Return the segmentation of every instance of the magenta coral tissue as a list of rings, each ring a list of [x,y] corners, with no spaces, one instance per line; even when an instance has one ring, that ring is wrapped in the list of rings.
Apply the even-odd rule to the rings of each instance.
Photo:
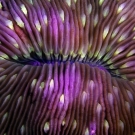
[[[135,135],[135,0],[0,0],[0,135]]]

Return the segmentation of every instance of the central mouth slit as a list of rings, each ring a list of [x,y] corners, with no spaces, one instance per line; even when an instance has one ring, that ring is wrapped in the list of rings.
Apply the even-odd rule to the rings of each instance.
[[[18,57],[18,59],[14,59],[10,60],[14,62],[17,63],[18,63],[22,65],[26,65],[39,66],[43,66],[45,64],[53,64],[57,62],[59,64],[63,63],[70,62],[70,64],[72,64],[76,62],[89,65],[91,67],[97,67],[100,69],[98,70],[103,70],[107,72],[113,77],[122,78],[121,75],[115,73],[115,70],[117,69],[111,69],[109,68],[109,64],[106,64],[106,61],[103,61],[104,56],[99,60],[95,58],[88,58],[88,54],[83,58],[82,59],[80,55],[77,55],[77,56],[73,58],[72,56],[68,55],[65,61],[62,54],[58,54],[57,56],[59,57],[56,57],[53,53],[50,55],[50,59],[48,59],[42,51],[42,56],[38,56],[35,52],[31,52],[33,53],[30,53],[30,57],[28,58],[22,57]]]

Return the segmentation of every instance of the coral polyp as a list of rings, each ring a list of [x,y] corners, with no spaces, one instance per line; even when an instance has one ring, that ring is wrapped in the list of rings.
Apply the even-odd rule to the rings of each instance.
[[[135,47],[135,19],[134,15],[135,5],[135,0],[0,0],[0,135],[88,135],[135,135]]]

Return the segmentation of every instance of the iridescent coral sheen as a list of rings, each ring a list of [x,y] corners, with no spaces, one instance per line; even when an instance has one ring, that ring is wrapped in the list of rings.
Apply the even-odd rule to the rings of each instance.
[[[135,130],[135,55],[135,0],[0,0],[0,135],[51,135],[135,135]]]

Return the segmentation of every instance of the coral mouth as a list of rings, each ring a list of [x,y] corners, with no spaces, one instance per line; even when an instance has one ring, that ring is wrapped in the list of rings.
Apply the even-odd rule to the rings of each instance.
[[[103,70],[107,72],[113,77],[122,78],[122,76],[114,71],[117,69],[111,69],[110,70],[109,65],[105,64],[102,59],[98,60],[93,58],[89,59],[87,54],[84,58],[80,58],[82,57],[78,55],[77,56],[73,58],[73,57],[69,55],[68,55],[65,60],[62,54],[58,54],[57,57],[53,53],[50,57],[50,60],[45,56],[43,52],[42,51],[42,55],[40,57],[34,52],[33,52],[28,55],[31,57],[27,58],[23,57],[18,57],[18,59],[15,59],[11,58],[10,60],[16,63],[23,65],[41,66],[43,66],[45,64],[52,64],[54,65],[55,63],[62,64],[60,63],[65,63],[69,62],[71,64],[76,63],[74,62],[85,64],[90,66],[91,67],[96,67],[100,70]]]

